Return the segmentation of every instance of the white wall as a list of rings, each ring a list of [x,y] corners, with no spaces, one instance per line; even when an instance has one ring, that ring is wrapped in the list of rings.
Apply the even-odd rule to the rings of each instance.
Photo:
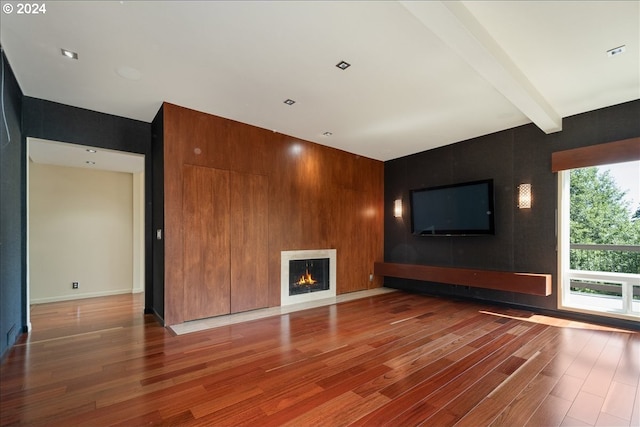
[[[133,293],[139,293],[144,291],[145,277],[145,245],[144,234],[145,200],[144,173],[136,173],[132,175],[133,181],[133,233],[132,237],[133,253],[133,274],[132,278],[133,282]]]
[[[139,287],[134,287],[133,227],[134,207],[133,175],[129,173],[110,172],[30,163],[29,168],[29,280],[31,304],[132,292]],[[71,289],[74,281],[79,282],[79,290]]]

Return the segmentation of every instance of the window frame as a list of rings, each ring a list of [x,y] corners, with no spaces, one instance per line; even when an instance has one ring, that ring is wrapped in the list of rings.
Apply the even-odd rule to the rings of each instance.
[[[557,256],[558,276],[557,285],[558,289],[557,302],[558,309],[616,318],[638,320],[640,315],[613,311],[600,311],[566,305],[566,296],[565,288],[569,293],[571,275],[569,250],[570,252],[570,218],[569,214],[570,204],[570,170],[580,168],[635,161],[640,161],[640,137],[627,139],[552,153],[552,172],[558,173],[557,182],[557,237],[558,245]],[[627,291],[623,292],[623,310],[631,310],[633,286],[639,286],[632,284],[627,287],[631,290],[631,294]],[[635,280],[635,275],[629,274],[621,274],[628,277],[614,277],[622,273],[611,273],[611,279],[631,280]],[[596,278],[602,278],[601,274],[595,274],[576,272],[580,276],[592,276]]]

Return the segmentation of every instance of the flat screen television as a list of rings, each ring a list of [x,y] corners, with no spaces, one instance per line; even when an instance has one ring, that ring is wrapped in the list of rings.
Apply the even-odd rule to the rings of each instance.
[[[415,235],[423,236],[490,235],[495,234],[494,217],[494,191],[492,178],[484,180],[410,190],[411,231]]]

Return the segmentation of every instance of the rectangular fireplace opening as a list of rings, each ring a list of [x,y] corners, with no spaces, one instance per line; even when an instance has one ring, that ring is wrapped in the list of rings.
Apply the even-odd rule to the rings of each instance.
[[[330,286],[329,264],[330,262],[329,258],[317,258],[313,259],[298,259],[289,261],[289,296],[329,290]]]
[[[281,251],[281,306],[293,304],[312,302],[318,300],[336,297],[336,249],[317,249],[313,250]]]

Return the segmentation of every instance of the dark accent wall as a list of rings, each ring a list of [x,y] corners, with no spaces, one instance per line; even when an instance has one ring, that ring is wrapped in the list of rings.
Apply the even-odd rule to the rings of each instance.
[[[146,155],[150,158],[151,138],[151,127],[149,123],[70,106],[40,99],[25,96],[23,100],[23,132],[26,137],[33,137],[82,145],[90,145],[96,147]]]
[[[439,295],[465,297],[557,311],[557,262],[556,243],[557,174],[551,172],[551,152],[640,136],[640,101],[634,101],[570,117],[563,119],[563,132],[547,135],[531,124],[385,162],[385,245],[384,261],[389,262],[521,272],[553,274],[553,295],[545,297],[391,278],[385,278],[385,286]],[[494,178],[496,232],[495,236],[443,237],[413,236],[410,231],[409,190],[417,188],[476,180],[486,178]],[[517,209],[517,186],[521,183],[531,183],[533,194],[532,209]],[[402,219],[392,215],[393,201],[402,197],[405,211]]]
[[[2,80],[2,103],[3,109],[0,113],[0,182],[0,357],[2,359],[26,327],[26,315],[23,302],[25,290],[23,286],[25,266],[24,257],[24,222],[25,200],[23,196],[25,187],[24,176],[24,164],[21,160],[24,156],[21,126],[22,93],[3,50],[1,54]]]
[[[50,140],[115,150],[145,155],[145,311],[151,312],[153,302],[152,271],[151,218],[153,205],[152,200],[152,178],[153,174],[151,148],[151,124],[144,122],[70,106],[40,99],[24,96],[23,101],[23,137],[33,137]],[[21,163],[25,161],[23,156]]]
[[[152,237],[152,259],[152,292],[147,292],[147,308],[152,308],[155,315],[164,322],[164,206],[164,156],[163,152],[164,142],[164,118],[163,107],[161,107],[152,124],[152,144],[151,148],[152,166],[152,172],[151,176],[152,186],[152,196],[153,204],[151,212],[152,219],[151,223]],[[157,238],[157,230],[161,230],[162,235],[160,239]]]

